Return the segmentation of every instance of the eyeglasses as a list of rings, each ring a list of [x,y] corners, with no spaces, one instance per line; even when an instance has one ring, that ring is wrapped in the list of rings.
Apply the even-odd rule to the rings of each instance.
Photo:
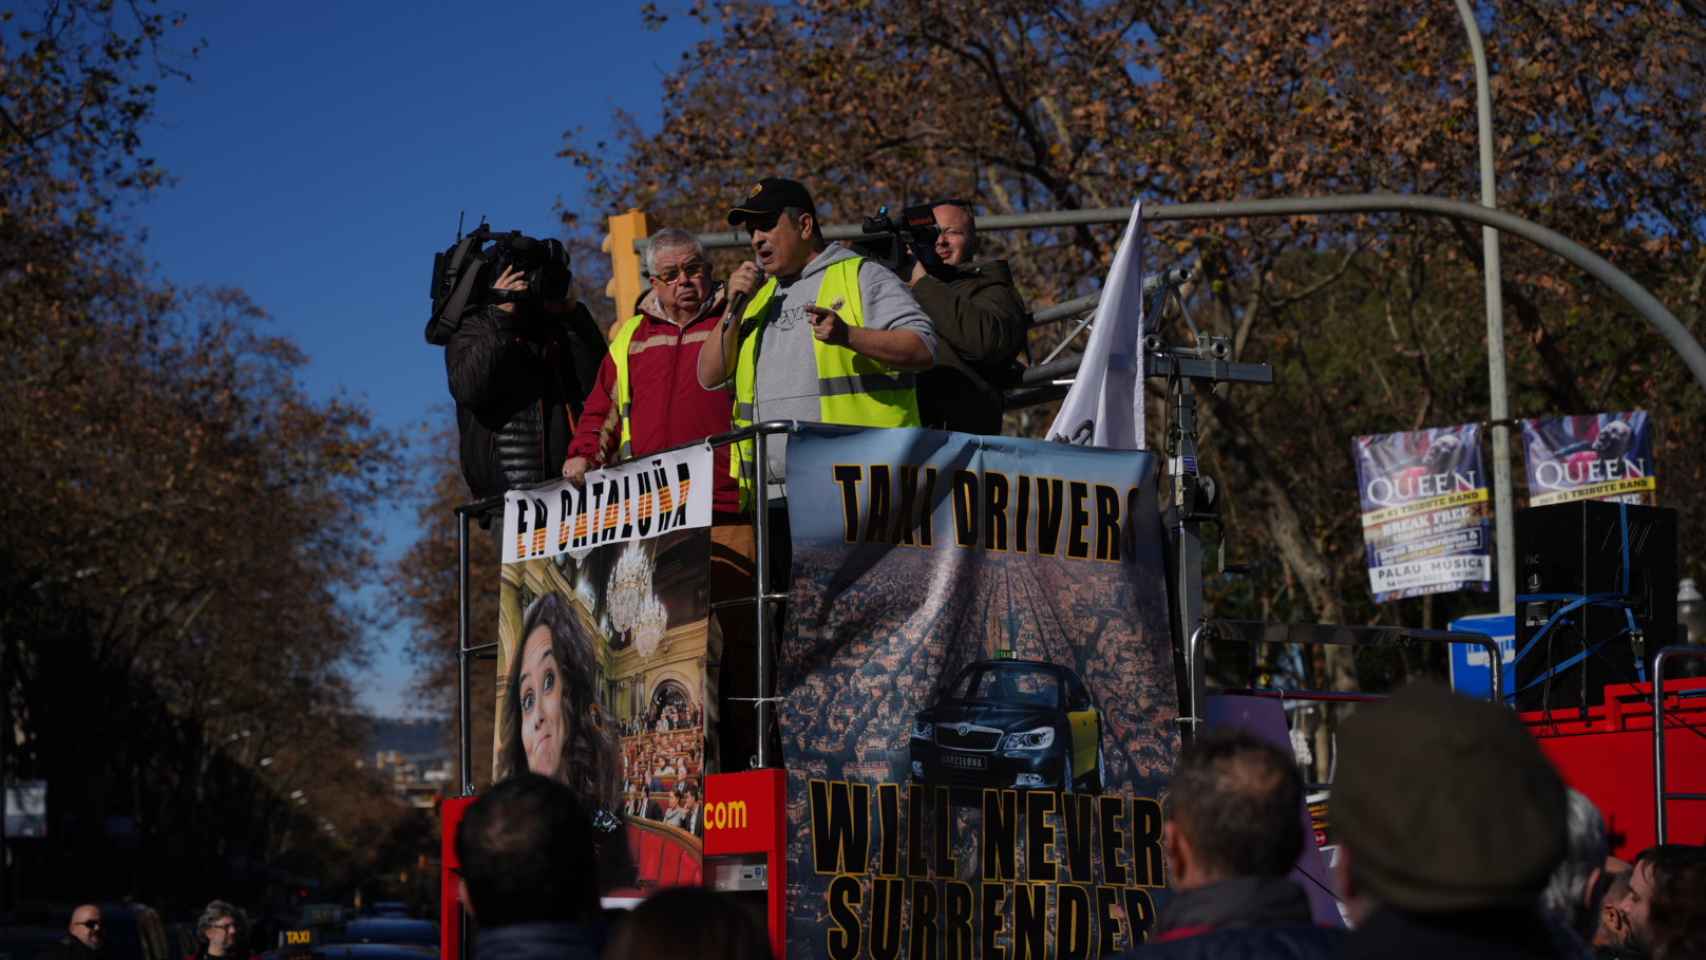
[[[708,265],[701,261],[693,261],[679,267],[653,274],[653,279],[658,281],[667,286],[673,285],[684,277],[695,280],[705,276],[708,270]]]
[[[774,230],[782,216],[781,210],[767,213],[753,214],[746,219],[744,225],[749,233]]]

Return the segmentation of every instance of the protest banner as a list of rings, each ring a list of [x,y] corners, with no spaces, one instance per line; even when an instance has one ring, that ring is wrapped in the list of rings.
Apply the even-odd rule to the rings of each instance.
[[[1105,956],[1138,945],[1152,925],[1164,878],[1159,797],[1176,757],[1178,708],[1152,455],[1025,440],[914,430],[861,431],[806,424],[789,445],[789,513],[793,542],[791,611],[780,654],[783,752],[788,772],[790,956]]]
[[[707,770],[707,705],[716,701],[709,683],[721,645],[707,602],[712,453],[704,447],[643,458],[617,468],[588,473],[582,486],[564,482],[506,494],[496,674],[494,782],[525,770],[553,777],[573,787],[601,834],[597,868],[603,893],[623,895],[675,883],[698,883],[702,874],[703,778]]]

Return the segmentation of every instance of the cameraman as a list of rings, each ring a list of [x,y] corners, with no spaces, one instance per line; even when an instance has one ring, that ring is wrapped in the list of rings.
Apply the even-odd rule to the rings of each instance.
[[[926,427],[987,435],[1000,435],[1003,413],[1001,388],[1015,382],[1018,370],[1016,359],[1025,346],[1030,316],[1013,283],[1006,261],[971,262],[978,250],[975,220],[968,202],[946,201],[934,205],[932,212],[938,229],[933,250],[941,263],[928,265],[915,259],[910,278],[912,292],[932,322],[939,341],[935,367],[919,375],[917,394],[921,420]]]
[[[450,390],[456,402],[463,474],[474,497],[483,498],[558,477],[584,400],[597,375],[607,344],[589,312],[569,291],[568,256],[559,243],[527,241],[544,249],[545,265],[528,272],[502,260],[489,302],[467,309],[445,349]],[[541,290],[530,295],[528,275],[538,276]]]

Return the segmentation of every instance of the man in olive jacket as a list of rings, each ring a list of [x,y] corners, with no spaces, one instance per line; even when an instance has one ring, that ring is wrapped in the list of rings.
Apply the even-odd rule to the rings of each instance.
[[[1000,434],[1002,421],[1002,387],[1010,385],[1017,372],[1016,358],[1024,348],[1030,318],[1005,261],[972,262],[977,252],[976,222],[968,204],[948,200],[932,207],[939,233],[934,248],[942,264],[929,267],[915,262],[911,276],[912,292],[934,326],[939,341],[935,367],[919,376],[917,395],[921,420],[926,427],[989,435]]]

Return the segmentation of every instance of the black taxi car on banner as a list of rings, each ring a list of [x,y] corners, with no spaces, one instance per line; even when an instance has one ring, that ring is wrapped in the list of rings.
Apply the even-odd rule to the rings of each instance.
[[[910,740],[911,780],[919,783],[963,789],[1043,789],[1097,793],[1103,789],[1102,717],[1083,681],[1069,668],[1048,662],[1000,657],[971,663],[961,670],[937,702],[916,714]]]

